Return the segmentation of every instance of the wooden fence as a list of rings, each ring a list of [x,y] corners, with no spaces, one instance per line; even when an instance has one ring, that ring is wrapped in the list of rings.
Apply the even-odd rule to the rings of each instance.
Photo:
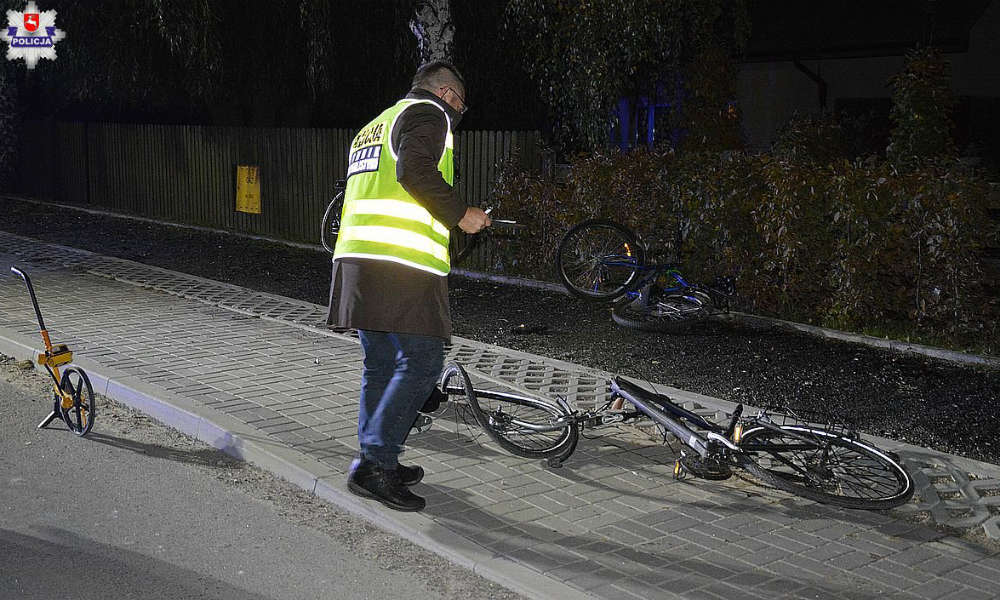
[[[345,177],[347,147],[355,132],[345,129],[251,128],[36,121],[24,124],[17,193],[177,222],[308,243],[318,243],[319,222],[337,181]],[[522,168],[534,169],[539,167],[538,131],[469,131],[455,134],[456,187],[461,197],[474,206],[485,203],[501,162],[517,148]],[[235,212],[237,165],[257,165],[260,169],[262,214]]]

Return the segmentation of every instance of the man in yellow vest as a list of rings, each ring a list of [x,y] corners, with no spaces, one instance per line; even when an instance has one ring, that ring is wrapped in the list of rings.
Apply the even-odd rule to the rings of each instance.
[[[421,467],[400,465],[398,459],[411,425],[435,385],[443,365],[444,344],[451,336],[447,278],[450,269],[448,246],[450,229],[457,226],[467,233],[476,233],[491,223],[489,217],[479,208],[467,206],[454,192],[453,133],[466,109],[464,80],[454,66],[441,60],[423,65],[415,74],[409,94],[363,127],[350,145],[341,227],[333,259],[329,323],[358,330],[364,357],[358,428],[360,454],[351,467],[347,486],[352,492],[398,510],[417,511],[425,507],[425,500],[408,489],[425,475]]]

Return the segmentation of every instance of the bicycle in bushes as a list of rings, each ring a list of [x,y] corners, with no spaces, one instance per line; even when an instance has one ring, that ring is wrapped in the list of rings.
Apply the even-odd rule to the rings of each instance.
[[[561,282],[571,294],[589,300],[613,302],[612,315],[615,322],[624,327],[648,331],[677,332],[711,316],[727,312],[735,290],[733,277],[718,277],[711,286],[696,284],[686,279],[675,264],[645,262],[649,249],[635,233],[620,223],[603,219],[591,219],[575,225],[563,237],[556,255],[556,267]]]
[[[495,388],[505,383],[482,373],[477,375],[492,384],[491,389],[475,389],[465,368],[457,363],[449,363],[442,374],[439,387],[443,393],[463,399],[480,427],[503,449],[520,457],[545,459],[550,467],[560,466],[575,451],[581,431],[644,421],[655,423],[665,441],[672,435],[686,447],[674,463],[673,474],[677,480],[689,475],[708,480],[725,480],[738,468],[759,483],[818,502],[854,509],[883,510],[906,504],[914,493],[914,481],[895,455],[865,440],[851,427],[817,414],[764,409],[745,416],[743,404],[736,406],[726,425],[715,424],[664,395],[619,376],[610,380],[610,398],[599,408],[582,412],[573,409],[564,398],[549,399]]]

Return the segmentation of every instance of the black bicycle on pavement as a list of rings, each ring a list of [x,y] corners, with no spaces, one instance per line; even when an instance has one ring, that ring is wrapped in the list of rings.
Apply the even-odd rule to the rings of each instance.
[[[329,202],[321,220],[320,233],[320,240],[323,247],[328,253],[333,254],[341,225],[343,206],[344,190],[346,186],[346,180],[338,180],[335,184],[334,190],[335,192],[333,199]]]
[[[721,276],[710,286],[696,284],[686,279],[674,264],[646,263],[647,248],[635,233],[621,224],[606,219],[591,219],[578,224],[569,230],[560,243],[556,257],[557,272],[562,283],[572,295],[590,300],[615,302],[612,311],[613,320],[624,327],[649,331],[676,332],[710,316],[728,311],[728,302],[734,291],[733,278]]]
[[[579,413],[562,398],[551,400],[518,393],[474,388],[466,369],[452,362],[444,369],[439,386],[443,393],[463,398],[480,426],[502,448],[520,457],[546,459],[550,466],[560,466],[575,450],[581,430],[634,422],[649,418],[667,439],[671,434],[687,447],[674,464],[674,478],[681,478],[688,474],[710,480],[728,479],[737,467],[762,484],[819,502],[855,509],[882,510],[906,504],[914,492],[913,480],[896,456],[862,439],[851,426],[833,423],[821,425],[799,413],[761,410],[747,417],[742,404],[735,408],[726,427],[718,425],[683,407],[664,394],[656,393],[619,376],[610,381],[610,399],[600,408]],[[499,385],[504,383],[482,374],[483,378]]]
[[[467,235],[452,235],[449,248],[451,265],[456,266],[462,264],[481,243],[484,238],[489,236],[506,237],[512,237],[524,229],[524,225],[511,220],[492,218],[491,213],[499,209],[499,202],[493,206],[487,208],[483,211],[491,216],[492,226],[482,230],[479,234]],[[343,205],[344,190],[346,186],[345,180],[338,180],[335,185],[335,192],[334,197],[328,204],[321,221],[320,232],[320,238],[323,248],[332,255],[334,253],[337,237],[341,228]]]

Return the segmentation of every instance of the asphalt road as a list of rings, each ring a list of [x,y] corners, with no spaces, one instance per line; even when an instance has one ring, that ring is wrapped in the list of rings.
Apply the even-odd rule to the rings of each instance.
[[[231,599],[235,600],[358,599],[519,598],[515,594],[345,513],[258,469],[232,459],[121,405],[103,405],[92,434],[79,439],[58,423],[45,431],[34,428],[52,406],[43,381],[34,371],[22,369],[0,355],[0,599]]]

